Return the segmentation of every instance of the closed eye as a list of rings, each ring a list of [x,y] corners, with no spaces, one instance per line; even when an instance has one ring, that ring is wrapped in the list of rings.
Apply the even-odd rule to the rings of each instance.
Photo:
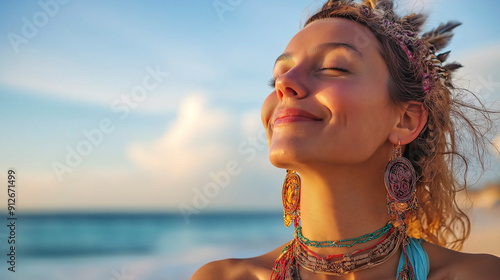
[[[343,68],[335,67],[327,67],[319,69],[322,70],[329,70],[338,71],[346,73],[350,72],[349,71]]]
[[[349,71],[343,68],[335,67],[324,67],[326,68],[322,68],[318,69],[321,71],[328,70],[333,71],[337,71],[345,73],[349,73]],[[277,76],[276,78],[272,78],[268,81],[268,85],[272,88],[275,88]]]

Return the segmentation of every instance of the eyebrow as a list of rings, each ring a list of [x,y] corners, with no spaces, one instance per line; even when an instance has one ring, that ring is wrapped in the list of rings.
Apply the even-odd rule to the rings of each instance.
[[[347,43],[341,42],[332,42],[330,43],[326,43],[314,46],[312,49],[312,52],[323,52],[335,49],[343,48],[349,50],[357,55],[362,58],[363,56],[361,52],[356,48],[352,45]]]
[[[331,50],[337,49],[341,48],[349,50],[361,58],[363,57],[362,53],[356,48],[353,46],[347,43],[339,42],[332,42],[330,43],[326,43],[314,46],[311,50],[312,53],[325,52]],[[279,62],[293,59],[293,55],[290,53],[283,53],[276,59],[275,64],[275,65]]]
[[[278,57],[275,62],[275,66],[278,62],[289,60],[292,60],[293,59],[293,55],[290,53],[284,53],[279,56]]]

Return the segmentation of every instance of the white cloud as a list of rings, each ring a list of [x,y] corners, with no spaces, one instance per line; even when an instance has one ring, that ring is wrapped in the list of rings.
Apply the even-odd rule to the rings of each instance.
[[[148,171],[162,173],[171,178],[181,177],[186,178],[207,167],[219,164],[229,156],[232,139],[228,138],[231,131],[231,123],[235,121],[232,115],[219,109],[212,109],[207,106],[207,102],[201,94],[186,97],[180,105],[177,118],[161,138],[147,144],[142,143],[130,146],[128,153],[131,159],[138,165]]]
[[[459,79],[455,79],[459,86],[469,89],[474,93],[484,102],[494,101],[500,98],[500,54],[498,51],[500,45],[492,45],[479,49],[470,49],[465,53],[460,53],[455,56],[457,59],[464,67],[457,70],[455,77]]]
[[[75,168],[69,173],[64,174],[63,181],[59,182],[52,170],[30,171],[25,169],[25,175],[20,179],[26,193],[31,193],[22,200],[22,208],[31,210],[100,209],[122,209],[130,211],[144,209],[168,209],[177,211],[180,203],[191,205],[197,191],[204,192],[205,185],[214,181],[210,174],[219,174],[225,171],[228,161],[237,162],[240,172],[230,177],[227,187],[221,189],[217,195],[210,198],[206,209],[212,208],[253,208],[266,209],[279,207],[281,183],[284,176],[283,171],[272,167],[268,159],[267,146],[263,137],[258,110],[240,111],[212,106],[202,92],[190,95],[182,100],[177,116],[166,129],[164,134],[154,141],[131,144],[127,151],[128,156],[136,166],[110,166],[104,170],[84,164]]]
[[[268,160],[267,145],[260,120],[260,113],[256,110],[241,112],[212,107],[202,95],[196,94],[183,99],[179,108],[177,117],[167,129],[163,136],[151,143],[137,143],[130,146],[128,150],[129,158],[151,176],[158,184],[162,184],[172,192],[179,196],[177,203],[182,202],[190,205],[196,190],[203,192],[206,185],[214,180],[212,174],[219,174],[225,171],[229,162],[236,162],[239,169],[238,175],[229,176],[228,188],[222,188],[216,196],[210,199],[210,207],[254,207],[258,206],[267,207],[272,207],[279,196],[279,187],[280,183],[276,184],[275,175],[281,171],[272,167]],[[268,194],[276,193],[270,196],[262,194]]]
[[[263,129],[263,125],[261,121],[260,112],[260,110],[251,110],[244,112],[242,115],[242,127],[244,135],[248,136],[252,135],[256,135]]]

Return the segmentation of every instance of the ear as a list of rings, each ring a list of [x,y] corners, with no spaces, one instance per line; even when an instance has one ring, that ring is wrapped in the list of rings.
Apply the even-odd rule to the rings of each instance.
[[[394,144],[398,144],[398,141],[400,141],[401,145],[405,145],[415,140],[425,125],[427,121],[428,115],[428,110],[424,107],[422,103],[417,101],[408,101],[399,111],[399,120],[393,128],[393,130],[389,136],[389,140]]]

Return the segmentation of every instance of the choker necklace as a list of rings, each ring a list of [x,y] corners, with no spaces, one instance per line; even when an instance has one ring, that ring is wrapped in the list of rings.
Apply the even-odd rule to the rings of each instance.
[[[359,243],[364,243],[378,238],[387,232],[393,227],[391,222],[388,222],[385,226],[371,233],[360,236],[356,238],[343,239],[336,241],[316,241],[310,240],[302,235],[302,227],[298,226],[296,229],[296,233],[297,237],[301,243],[307,246],[312,247],[320,248],[335,247],[351,247]]]
[[[392,228],[383,239],[376,244],[370,247],[345,254],[337,255],[332,255],[325,257],[321,257],[307,248],[304,244],[298,241],[298,246],[294,246],[293,254],[297,264],[307,270],[315,273],[319,273],[328,275],[341,276],[356,271],[374,267],[386,261],[397,251],[403,240],[404,235],[398,230]]]
[[[352,272],[374,267],[383,263],[393,256],[405,241],[406,235],[402,228],[394,227],[391,221],[387,225],[373,232],[356,238],[344,239],[336,241],[311,241],[302,235],[301,228],[297,222],[295,230],[295,237],[282,251],[280,255],[277,259],[271,277],[272,280],[300,279],[299,272],[299,266],[311,272],[337,276],[341,276]],[[369,247],[352,251],[345,254],[333,255],[322,257],[309,249],[308,246],[317,248],[334,247],[350,247],[357,243],[364,243],[370,240],[373,240],[383,235],[385,236],[375,244]]]

